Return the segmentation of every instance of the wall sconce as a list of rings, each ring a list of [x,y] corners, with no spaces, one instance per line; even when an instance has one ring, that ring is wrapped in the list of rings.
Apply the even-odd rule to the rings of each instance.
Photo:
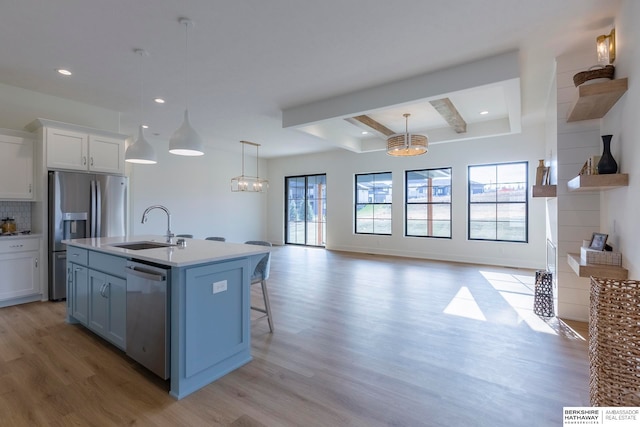
[[[615,47],[615,29],[612,29],[608,35],[602,35],[598,36],[596,40],[597,46],[597,60],[598,64],[605,66],[611,64],[615,61],[616,56]]]

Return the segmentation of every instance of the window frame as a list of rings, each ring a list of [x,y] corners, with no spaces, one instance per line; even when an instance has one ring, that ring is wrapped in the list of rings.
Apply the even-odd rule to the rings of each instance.
[[[504,242],[515,243],[528,243],[529,231],[529,196],[528,192],[529,178],[529,161],[512,161],[514,162],[492,163],[472,165],[468,165],[467,170],[467,239],[474,241]],[[524,186],[524,201],[500,201],[496,200],[491,202],[471,202],[472,194],[471,169],[478,167],[496,167],[496,177],[498,174],[498,167],[510,165],[521,165],[525,166],[524,181],[513,181],[497,182],[496,178],[495,186],[512,182],[523,182]],[[518,240],[498,239],[498,233],[499,227],[498,210],[499,206],[512,205],[524,205],[524,240]],[[472,224],[471,213],[473,205],[495,205],[496,209],[495,223],[496,227],[496,239],[471,237],[471,226]]]
[[[393,196],[393,175],[392,171],[386,171],[384,172],[380,172],[358,173],[354,175],[354,216],[353,225],[354,234],[361,235],[368,235],[391,236],[393,232],[393,213],[392,211],[393,207],[392,202],[378,202],[374,201],[369,203],[359,203],[358,196],[359,189],[358,186],[358,177],[382,175],[389,175],[391,178],[391,184],[389,187],[391,194],[391,199]],[[373,205],[375,211],[375,206],[389,206],[389,211],[392,215],[389,219],[389,233],[365,232],[358,231],[358,205]],[[375,222],[375,215],[373,219]]]
[[[416,169],[409,170],[405,170],[404,201],[405,210],[404,215],[404,231],[405,237],[431,238],[444,239],[452,239],[453,231],[452,216],[453,184],[453,169],[450,165],[449,167]],[[411,203],[409,200],[409,180],[408,175],[413,172],[430,172],[433,171],[449,171],[449,202],[417,202]],[[425,235],[409,234],[409,219],[408,217],[410,205],[427,205],[435,206],[448,205],[449,209],[449,236]]]

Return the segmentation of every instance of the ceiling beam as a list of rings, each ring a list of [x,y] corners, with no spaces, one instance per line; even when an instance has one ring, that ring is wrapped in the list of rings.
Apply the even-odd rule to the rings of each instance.
[[[450,127],[454,129],[456,133],[466,133],[467,129],[467,124],[461,116],[456,108],[449,98],[440,99],[429,101],[430,103],[447,122]]]
[[[378,132],[388,137],[396,133],[382,124],[373,119],[366,115],[359,115],[351,119],[357,121]],[[345,119],[348,121],[350,119]]]

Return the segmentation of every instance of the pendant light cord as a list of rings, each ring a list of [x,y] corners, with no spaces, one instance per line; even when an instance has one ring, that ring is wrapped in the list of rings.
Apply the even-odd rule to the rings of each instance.
[[[188,39],[188,35],[189,31],[188,28],[190,23],[189,19],[184,21],[185,27],[185,107],[188,111],[189,101],[189,97],[188,93],[189,87],[189,62]]]
[[[141,127],[143,125],[144,117],[144,80],[143,61],[144,51],[140,51],[139,53],[140,57],[140,74],[141,80],[140,103],[140,123]]]

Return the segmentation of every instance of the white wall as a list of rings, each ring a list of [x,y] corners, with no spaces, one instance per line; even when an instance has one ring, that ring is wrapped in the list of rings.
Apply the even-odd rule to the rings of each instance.
[[[37,118],[42,118],[115,132],[120,132],[120,113],[102,108],[11,86],[0,84],[0,128],[5,128],[19,130],[24,130],[25,126]]]
[[[393,158],[382,152],[359,154],[346,151],[333,151],[319,154],[273,159],[269,160],[269,175],[271,190],[268,202],[268,239],[275,243],[282,243],[284,239],[284,178],[288,176],[322,173],[327,174],[327,241],[325,246],[329,249],[362,252],[508,266],[535,268],[543,268],[545,264],[545,199],[529,199],[529,243],[484,242],[467,240],[467,165],[516,161],[529,161],[529,181],[533,183],[538,160],[545,157],[545,127],[541,125],[525,127],[522,134],[450,143],[432,145],[426,155],[412,158]],[[453,196],[452,205],[452,239],[414,238],[403,237],[403,194],[405,169],[452,167],[453,174],[452,189]],[[357,235],[353,233],[354,199],[354,173],[393,172],[393,236]]]
[[[629,174],[629,187],[606,191],[601,194],[601,211],[600,225],[601,231],[610,235],[610,239],[623,256],[623,266],[629,270],[629,279],[640,279],[640,246],[638,240],[640,233],[640,222],[637,217],[640,210],[640,200],[638,196],[640,188],[640,129],[637,122],[640,117],[640,48],[637,43],[640,38],[640,29],[637,24],[640,20],[640,2],[633,0],[626,0],[622,4],[615,22],[617,48],[616,65],[616,78],[628,77],[628,90],[602,120],[602,134],[612,134],[612,153],[618,164],[621,172]]]
[[[579,253],[583,240],[590,239],[593,232],[599,232],[600,201],[598,192],[567,192],[567,182],[578,175],[585,161],[592,155],[601,153],[602,146],[598,119],[566,123],[569,111],[575,100],[577,93],[572,77],[578,72],[583,71],[596,63],[595,42],[590,39],[582,46],[569,53],[557,58],[557,94],[558,110],[557,133],[558,157],[557,161],[558,185],[557,210],[558,234],[557,315],[562,318],[587,321],[589,315],[590,279],[577,276],[567,263],[567,253]]]
[[[222,236],[233,242],[243,242],[247,240],[266,240],[266,201],[269,193],[231,193],[230,188],[230,179],[241,174],[241,154],[205,148],[205,155],[197,157],[178,156],[168,153],[168,141],[148,139],[155,148],[158,155],[158,165],[128,165],[131,180],[130,201],[130,234],[165,234],[167,226],[166,215],[157,209],[149,214],[147,223],[141,224],[142,213],[147,206],[158,204],[166,206],[172,213],[172,231],[176,234],[193,234],[195,238],[204,238],[208,236]],[[266,161],[261,160],[260,170],[261,174],[267,171]],[[256,158],[247,156],[244,161],[254,164]],[[239,144],[236,140],[228,144]]]

